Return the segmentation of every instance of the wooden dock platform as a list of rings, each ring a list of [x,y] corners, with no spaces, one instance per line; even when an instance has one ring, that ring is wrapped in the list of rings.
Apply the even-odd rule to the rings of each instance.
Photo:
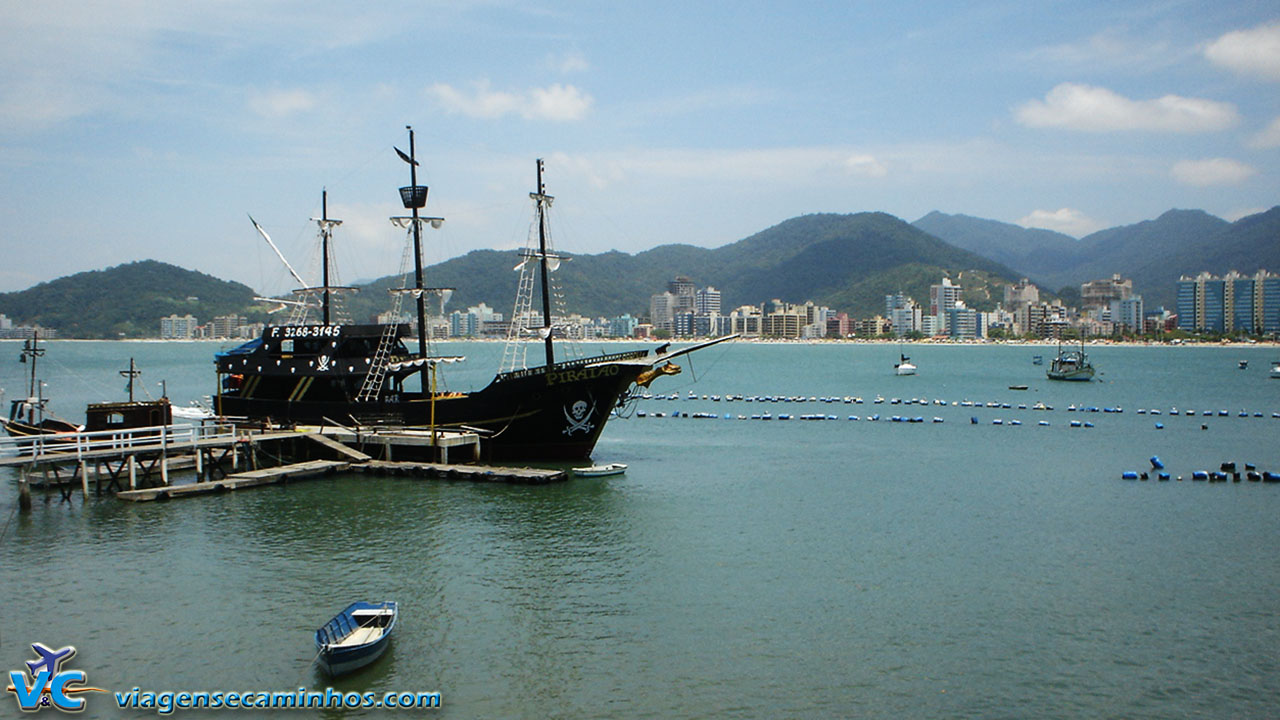
[[[565,471],[546,469],[383,461],[351,462],[327,460],[314,460],[233,474],[220,480],[117,492],[115,497],[132,502],[142,502],[200,496],[307,479],[313,479],[338,473],[351,471],[383,476],[526,484],[544,484],[567,479],[568,475]]]
[[[475,461],[480,458],[480,439],[478,433],[439,430],[435,431],[419,428],[378,427],[374,428],[351,428],[331,426],[299,428],[333,440],[352,448],[358,448],[362,451],[375,453],[380,460],[393,461],[398,454],[408,458],[437,457],[441,463],[449,464],[451,454],[464,456],[462,462]]]
[[[220,480],[117,492],[116,497],[123,500],[139,502],[189,497],[212,494],[291,481],[326,476],[349,469],[351,464],[347,462],[324,460],[315,460],[272,468],[266,468],[229,475]]]
[[[363,464],[351,466],[353,470],[376,475],[404,476],[426,478],[489,482],[499,482],[517,484],[543,484],[568,479],[568,474],[562,470],[513,467],[501,467],[470,465],[450,465],[438,463],[402,462],[373,460]]]
[[[479,438],[474,432],[433,432],[410,428],[348,428],[334,427],[263,431],[224,426],[159,426],[121,431],[71,434],[57,439],[39,438],[21,445],[11,441],[0,467],[13,467],[19,471],[20,506],[28,508],[30,487],[56,488],[67,502],[78,488],[87,498],[91,484],[97,493],[114,491],[118,499],[140,502],[207,495],[352,471],[375,475],[518,484],[543,484],[568,479],[564,470],[448,464],[450,448],[478,458]],[[403,456],[438,457],[445,462],[392,461],[393,452]],[[194,469],[195,482],[173,483],[172,472]],[[375,452],[384,459],[376,459],[366,451]]]

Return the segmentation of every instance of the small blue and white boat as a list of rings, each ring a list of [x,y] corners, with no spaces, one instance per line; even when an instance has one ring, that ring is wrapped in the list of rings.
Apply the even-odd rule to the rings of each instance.
[[[326,673],[335,677],[358,669],[374,661],[386,650],[398,616],[398,604],[393,601],[372,602],[358,601],[348,606],[315,633],[315,639],[318,652],[317,660]]]
[[[625,463],[611,463],[606,465],[601,465],[577,468],[573,468],[573,474],[578,477],[599,477],[617,475],[624,473],[628,467]]]

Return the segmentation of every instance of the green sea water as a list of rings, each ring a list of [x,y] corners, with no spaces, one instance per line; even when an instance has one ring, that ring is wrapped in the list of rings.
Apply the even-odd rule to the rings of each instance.
[[[682,375],[655,380],[653,393],[679,393],[680,400],[641,399],[605,429],[594,460],[629,464],[626,475],[533,487],[349,476],[166,503],[36,496],[32,513],[19,513],[11,477],[0,489],[0,670],[20,670],[33,642],[73,646],[90,685],[115,690],[440,691],[445,717],[646,717],[1073,718],[1268,717],[1280,706],[1280,566],[1273,546],[1280,533],[1280,484],[1194,482],[1191,473],[1230,461],[1280,471],[1280,382],[1266,378],[1276,348],[1090,347],[1099,382],[1049,383],[1031,357],[1053,348],[1006,346],[907,346],[920,375],[894,377],[895,345],[754,345],[735,342],[684,358]],[[144,373],[139,386],[158,396],[161,379],[179,405],[213,390],[212,343],[51,342],[42,366],[55,411],[74,417],[85,402],[123,397],[122,370],[134,356]],[[312,631],[352,600],[399,600],[402,620],[388,654],[365,670],[332,682],[312,668]],[[500,361],[500,344],[446,345],[469,360],[447,379],[457,389],[486,382]],[[0,343],[0,383],[10,399],[24,393],[17,343]],[[1180,481],[1121,481],[1124,470],[1147,470],[1155,454]],[[805,396],[805,403],[715,402],[711,395]],[[88,716],[129,716],[106,697],[90,694]],[[280,713],[284,716],[381,716],[385,710]],[[19,714],[10,693],[0,699],[0,718]]]

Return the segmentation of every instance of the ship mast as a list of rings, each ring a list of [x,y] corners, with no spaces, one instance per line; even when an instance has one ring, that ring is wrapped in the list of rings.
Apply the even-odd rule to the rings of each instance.
[[[30,357],[30,386],[28,398],[33,398],[37,397],[37,358],[45,354],[45,349],[38,347],[38,331],[33,331],[32,338],[24,342],[24,346],[21,355],[21,362],[27,362]]]
[[[553,201],[552,197],[545,194],[545,186],[542,178],[544,166],[543,161],[540,157],[537,161],[537,193],[530,193],[538,207],[539,247],[541,282],[541,300],[544,323],[543,327],[546,361],[546,366],[550,369],[554,364],[554,353],[552,335],[547,240],[547,229],[546,208]]]
[[[412,217],[391,219],[403,228],[402,220],[410,222],[413,239],[415,282],[413,293],[416,299],[417,321],[417,332],[419,339],[419,358],[427,357],[427,342],[425,292],[430,289],[424,287],[421,230],[422,223],[429,222],[433,228],[439,228],[445,219],[438,217],[420,217],[419,210],[426,207],[429,186],[417,184],[416,171],[419,164],[416,160],[415,153],[414,131],[411,126],[405,126],[409,133],[409,154],[407,155],[397,148],[396,152],[410,167],[412,184],[399,190],[404,207],[412,211]]]
[[[327,189],[322,189],[322,216],[317,221],[320,227],[322,242],[322,283],[323,287],[322,304],[322,323],[327,327],[330,323],[330,254],[329,245],[333,229],[343,221],[329,219],[327,215]]]
[[[120,370],[119,374],[127,379],[127,387],[129,398],[129,403],[134,403],[134,382],[135,378],[141,375],[141,371],[137,369],[133,358],[130,358],[130,365],[128,370]]]
[[[425,298],[422,291],[424,287],[423,272],[423,256],[421,244],[421,231],[419,223],[419,207],[425,207],[428,189],[426,186],[421,186],[421,204],[405,202],[407,206],[412,205],[415,269],[415,289],[419,291],[416,295],[417,322],[420,350],[420,356],[425,357],[426,349]],[[411,186],[414,198],[419,187],[416,181],[416,169],[418,165],[415,159],[415,146],[413,129],[409,127]]]
[[[310,288],[304,287],[294,292],[306,295],[319,289],[321,296],[322,320],[323,325],[329,326],[333,320],[331,316],[332,301],[337,294],[347,291],[356,292],[357,288],[345,286],[335,286],[331,284],[331,245],[334,229],[342,224],[342,220],[329,218],[327,214],[327,189],[322,189],[322,210],[321,217],[313,219],[318,225],[321,242],[322,285],[318,288]]]

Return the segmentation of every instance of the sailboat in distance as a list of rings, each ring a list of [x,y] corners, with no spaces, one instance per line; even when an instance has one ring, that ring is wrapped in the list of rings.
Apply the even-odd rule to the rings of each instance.
[[[522,252],[512,342],[532,340],[542,348],[543,364],[529,366],[517,352],[504,353],[504,365],[486,387],[470,392],[438,392],[434,374],[439,364],[464,361],[462,357],[442,357],[428,351],[425,299],[434,290],[424,285],[421,236],[427,227],[438,228],[445,218],[423,216],[429,188],[418,183],[413,129],[409,128],[409,152],[395,151],[410,168],[410,185],[400,188],[401,201],[410,215],[391,218],[412,239],[413,283],[393,291],[393,318],[403,297],[415,300],[418,350],[412,353],[404,341],[411,335],[408,323],[342,324],[329,316],[330,289],[327,280],[308,291],[321,296],[322,323],[266,326],[261,337],[216,356],[219,392],[214,399],[217,414],[279,424],[385,425],[478,431],[484,454],[493,459],[576,460],[588,458],[615,407],[628,400],[636,387],[646,387],[657,377],[681,372],[673,359],[738,336],[724,336],[677,349],[664,347],[558,360],[551,304],[550,276],[563,259],[549,247],[547,210],[553,199],[545,190],[542,159],[537,161],[537,186],[530,196],[535,203],[536,240]],[[334,226],[321,222],[321,237],[327,240]],[[539,312],[532,310],[535,284],[540,291]],[[533,338],[517,336],[516,326],[533,331]],[[327,269],[329,260],[327,248],[321,259]]]
[[[915,375],[917,371],[917,366],[910,362],[910,358],[901,352],[899,362],[894,365],[896,375],[900,376]]]

